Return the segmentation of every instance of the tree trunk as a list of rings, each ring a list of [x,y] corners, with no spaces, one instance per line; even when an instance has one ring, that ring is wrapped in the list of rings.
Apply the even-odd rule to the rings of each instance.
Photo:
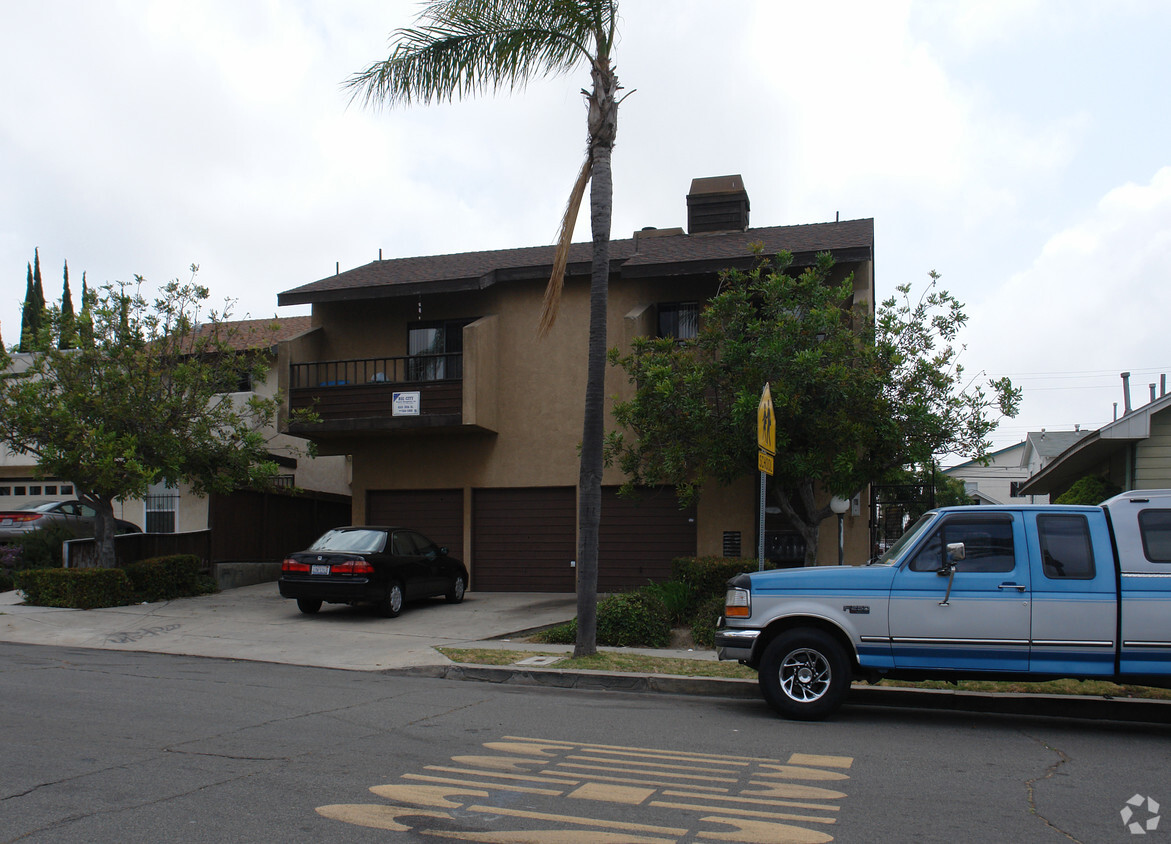
[[[588,362],[578,496],[579,514],[579,544],[577,564],[577,638],[573,656],[593,655],[596,651],[598,556],[603,458],[605,377],[607,344],[607,320],[610,234],[613,198],[611,155],[616,129],[617,105],[615,98],[617,79],[611,71],[608,60],[598,59],[593,68],[594,87],[590,99],[589,127],[592,164],[590,207],[593,250],[591,272]]]
[[[798,511],[791,500],[789,491],[778,484],[773,489],[775,497],[783,513],[792,525],[801,535],[805,541],[806,548],[804,562],[805,566],[815,565],[819,546],[819,529],[820,523],[830,511],[827,507],[815,510],[811,485],[803,485],[797,491],[807,512],[813,513],[813,518],[808,518]]]
[[[112,502],[86,498],[86,502],[95,508],[94,537],[98,551],[98,566],[102,568],[116,568],[115,531],[115,519],[113,513]]]

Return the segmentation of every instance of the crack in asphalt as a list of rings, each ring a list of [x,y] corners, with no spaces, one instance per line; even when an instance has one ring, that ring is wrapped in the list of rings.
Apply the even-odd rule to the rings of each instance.
[[[1059,757],[1055,762],[1048,766],[1043,774],[1026,781],[1025,783],[1030,814],[1042,821],[1048,827],[1073,842],[1084,844],[1077,838],[1051,821],[1038,810],[1036,799],[1036,785],[1055,776],[1059,769],[1067,763],[1071,761],[1070,757],[1058,748],[1054,747],[1042,739],[1024,733],[1028,738]]]
[[[89,818],[115,814],[148,806],[162,805],[170,801],[187,797],[205,790],[244,780],[253,776],[255,772],[250,771],[217,781],[206,783],[190,789],[134,804],[128,804],[116,807],[77,813],[59,819],[35,829],[29,830],[13,838],[4,838],[0,844],[12,844],[38,834],[63,827]],[[29,793],[43,787],[66,783],[81,777],[71,777],[52,783],[45,783],[30,789]],[[126,768],[126,765],[118,765],[105,770],[115,770]]]

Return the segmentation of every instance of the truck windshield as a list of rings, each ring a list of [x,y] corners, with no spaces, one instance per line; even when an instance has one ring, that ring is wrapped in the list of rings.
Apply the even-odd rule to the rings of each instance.
[[[916,538],[923,533],[927,525],[933,521],[936,514],[930,512],[923,515],[908,529],[902,535],[895,543],[880,556],[873,560],[872,564],[882,564],[894,562],[906,547],[913,543]]]

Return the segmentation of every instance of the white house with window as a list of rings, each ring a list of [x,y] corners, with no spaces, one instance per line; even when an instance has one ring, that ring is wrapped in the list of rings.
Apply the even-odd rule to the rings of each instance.
[[[245,377],[238,386],[238,399],[245,402],[251,393],[271,398],[282,388],[288,369],[285,345],[310,332],[309,317],[235,321],[226,325],[233,329],[232,345],[239,351],[252,351],[269,357],[268,374],[263,383],[255,384]],[[280,466],[279,485],[347,496],[350,492],[350,462],[346,456],[309,457],[305,453],[306,440],[279,432],[280,420],[268,432],[270,458]],[[144,499],[115,502],[114,517],[129,521],[152,533],[182,532],[208,529],[208,500],[195,495],[185,488],[155,484]],[[73,482],[64,479],[36,477],[36,459],[30,455],[18,455],[0,446],[0,508],[8,508],[32,501],[65,500],[75,497]],[[13,371],[26,366],[31,355],[14,355]]]

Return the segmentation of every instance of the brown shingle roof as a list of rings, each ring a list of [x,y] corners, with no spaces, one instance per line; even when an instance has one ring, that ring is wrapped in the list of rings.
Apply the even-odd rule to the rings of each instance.
[[[766,255],[785,250],[807,258],[818,252],[832,251],[839,261],[871,259],[873,246],[873,218],[840,222],[758,228],[745,231],[696,234],[650,232],[632,238],[610,241],[611,268],[618,278],[713,272],[721,268],[752,261],[752,243],[762,243]],[[344,299],[355,299],[483,289],[503,280],[542,278],[550,273],[554,246],[543,246],[376,261],[278,294],[278,305],[290,305]],[[591,243],[578,243],[571,245],[568,274],[587,274],[591,255]]]
[[[279,342],[290,339],[306,332],[311,328],[311,316],[297,316],[293,317],[242,320],[219,323],[220,335],[233,350],[240,351],[268,348]],[[196,335],[201,336],[208,334],[212,327],[209,323],[197,328]]]

